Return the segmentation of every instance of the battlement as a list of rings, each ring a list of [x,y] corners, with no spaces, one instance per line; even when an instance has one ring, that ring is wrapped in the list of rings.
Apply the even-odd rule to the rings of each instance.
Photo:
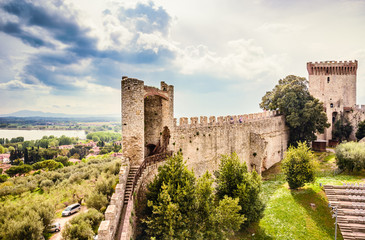
[[[330,61],[318,62],[312,63],[314,62],[308,62],[307,65],[307,70],[310,76],[311,75],[356,75],[358,64],[357,60],[353,61],[338,61],[340,62],[334,61]]]
[[[185,117],[181,117],[177,123],[177,118],[174,118],[174,126],[176,127],[180,127],[203,126],[221,125],[230,124],[241,124],[253,121],[265,119],[273,117],[280,115],[279,111],[268,111],[266,112],[257,113],[251,114],[240,115],[226,116],[218,116],[220,117],[210,116],[209,118],[209,122],[207,116],[200,116],[200,122],[198,117],[191,117],[189,123],[189,118]]]
[[[361,111],[365,112],[365,105],[356,105],[356,109]]]

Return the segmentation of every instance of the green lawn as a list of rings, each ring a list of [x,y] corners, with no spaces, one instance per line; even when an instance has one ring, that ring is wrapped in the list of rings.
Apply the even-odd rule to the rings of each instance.
[[[320,188],[319,183],[325,184],[342,185],[342,183],[355,182],[365,182],[365,176],[362,172],[356,175],[350,175],[342,174],[334,176],[330,174],[325,177],[317,177],[315,182],[311,184],[307,184],[305,187],[298,190],[291,190],[280,173],[280,166],[275,166],[271,172],[263,176],[264,179],[270,179],[263,182],[263,196],[266,203],[266,208],[264,212],[264,217],[257,223],[253,224],[245,231],[237,233],[233,239],[239,240],[244,239],[262,239],[299,240],[334,239],[334,235],[335,227],[324,191]],[[320,168],[324,170],[333,169],[335,162],[334,155],[330,154],[326,156],[317,157],[320,159]],[[339,230],[337,239],[343,239]],[[315,203],[315,207],[311,207],[311,203]]]

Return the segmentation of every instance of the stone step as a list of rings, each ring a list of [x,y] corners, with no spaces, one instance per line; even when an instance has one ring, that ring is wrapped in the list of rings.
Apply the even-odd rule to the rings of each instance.
[[[358,240],[365,240],[365,233],[363,232],[350,232],[352,233],[346,232],[342,232],[342,235],[345,240],[355,239]]]
[[[339,224],[341,230],[343,229],[341,228],[350,229],[351,229],[353,233],[354,232],[358,232],[365,233],[365,226],[364,224],[354,223],[341,223],[343,224]]]
[[[342,215],[357,216],[364,216],[365,218],[365,210],[361,209],[339,209],[338,211],[338,215]]]

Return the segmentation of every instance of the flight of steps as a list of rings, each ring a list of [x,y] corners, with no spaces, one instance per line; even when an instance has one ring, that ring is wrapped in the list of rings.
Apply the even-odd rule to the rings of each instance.
[[[125,193],[124,198],[124,203],[125,205],[129,203],[128,202],[129,198],[132,193],[132,186],[134,177],[139,167],[138,165],[136,166],[131,166],[130,169],[127,180]]]
[[[338,224],[344,239],[347,240],[357,239],[360,240],[365,240],[365,185],[361,184],[344,184],[343,186],[323,185],[328,199],[332,206],[337,206],[338,212]]]

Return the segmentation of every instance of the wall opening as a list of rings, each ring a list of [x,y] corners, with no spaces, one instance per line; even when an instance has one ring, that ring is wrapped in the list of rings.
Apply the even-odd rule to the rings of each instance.
[[[148,156],[147,157],[155,154],[154,153],[154,152],[156,148],[156,145],[154,144],[147,144],[146,147],[146,155],[144,156]]]
[[[330,81],[330,77],[327,77],[327,83],[331,82]]]
[[[332,126],[334,124],[337,118],[338,113],[337,112],[333,112],[332,115]]]
[[[149,156],[155,154],[154,149],[161,144],[160,139],[163,130],[163,126],[162,101],[167,101],[161,97],[157,95],[147,96],[144,100],[144,127],[145,149],[145,156]],[[152,146],[155,148],[151,150]]]

